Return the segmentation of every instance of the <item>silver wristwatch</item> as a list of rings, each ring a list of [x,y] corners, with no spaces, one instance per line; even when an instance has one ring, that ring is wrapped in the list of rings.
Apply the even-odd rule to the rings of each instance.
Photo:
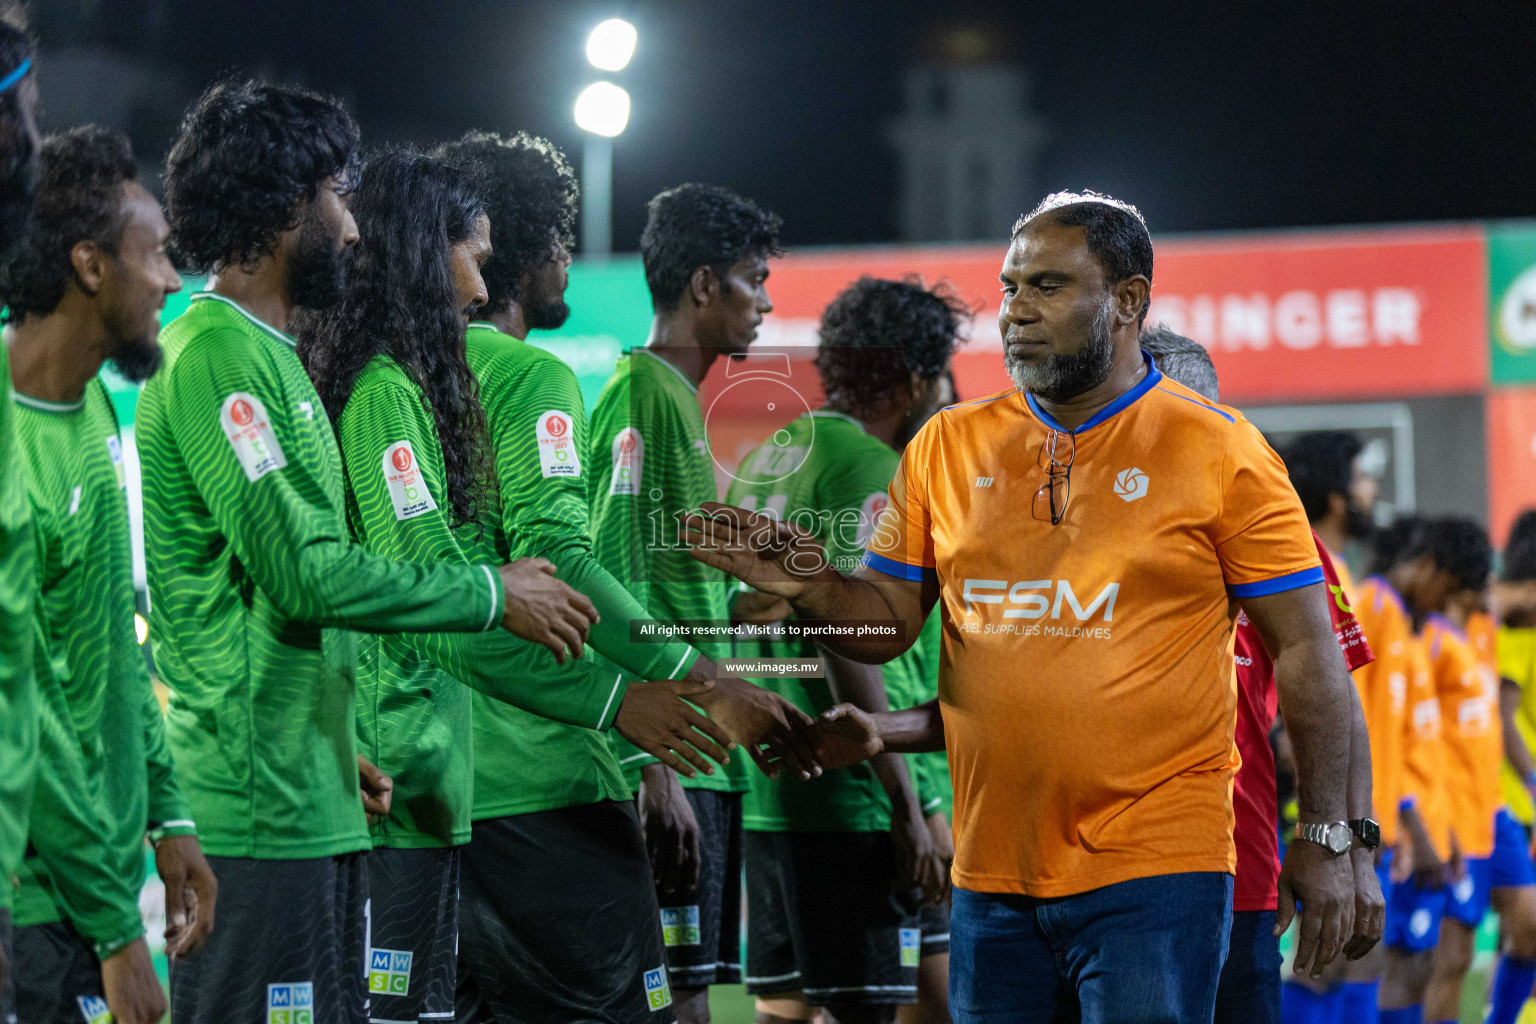
[[[1354,834],[1349,824],[1343,820],[1330,823],[1296,824],[1293,838],[1300,840],[1306,840],[1322,846],[1337,857],[1349,851],[1353,844]]]

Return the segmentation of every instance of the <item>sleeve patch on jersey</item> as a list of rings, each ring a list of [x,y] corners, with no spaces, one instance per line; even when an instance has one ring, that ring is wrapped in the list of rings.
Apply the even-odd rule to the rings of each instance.
[[[873,535],[877,521],[889,505],[889,494],[884,490],[871,493],[861,505],[858,526],[857,538],[855,546],[859,548],[866,547]]]
[[[410,442],[402,440],[388,446],[382,457],[381,466],[394,508],[397,521],[404,521],[437,509],[437,505],[426,485]]]
[[[575,442],[572,417],[560,410],[549,410],[539,416],[536,428],[536,437],[543,477],[579,477],[581,473],[580,461]]]
[[[236,392],[227,396],[222,405],[220,417],[222,427],[249,481],[253,483],[269,473],[286,467],[286,458],[272,430],[267,411],[260,399],[248,393]]]
[[[645,445],[641,433],[633,427],[626,427],[615,436],[612,447],[612,461],[613,467],[609,495],[640,495]]]

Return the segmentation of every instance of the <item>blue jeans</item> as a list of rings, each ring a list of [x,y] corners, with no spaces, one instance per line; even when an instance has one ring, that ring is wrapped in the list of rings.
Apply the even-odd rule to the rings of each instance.
[[[955,889],[951,922],[950,1011],[957,1024],[1207,1024],[1213,1017],[1218,981],[1228,948],[1233,879],[1226,873],[1185,873],[1132,880],[1056,900]]]
[[[1218,1024],[1277,1024],[1280,1020],[1280,997],[1282,957],[1278,938],[1273,935],[1276,910],[1233,912],[1230,932],[1229,951],[1220,975],[1214,1021]]]

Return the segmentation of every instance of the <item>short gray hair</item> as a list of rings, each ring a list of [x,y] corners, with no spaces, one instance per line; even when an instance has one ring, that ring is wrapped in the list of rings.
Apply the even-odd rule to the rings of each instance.
[[[1218,378],[1212,361],[1206,349],[1198,343],[1173,331],[1161,323],[1155,323],[1142,330],[1139,341],[1141,347],[1152,355],[1158,368],[1168,377],[1214,402],[1219,401]]]

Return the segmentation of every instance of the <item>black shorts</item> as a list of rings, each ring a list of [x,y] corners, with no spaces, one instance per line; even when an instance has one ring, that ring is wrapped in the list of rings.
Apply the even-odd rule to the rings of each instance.
[[[57,922],[17,928],[13,937],[15,954],[11,961],[15,982],[15,1012],[18,1019],[29,1024],[75,1024],[108,1020],[100,964],[91,942],[79,934],[69,922]]]
[[[944,954],[948,954],[951,900],[947,894],[940,903],[922,905],[919,912],[919,925],[921,933],[921,957]]]
[[[0,969],[0,999],[0,1024],[16,1024],[15,1000],[13,966],[15,962],[9,913],[7,909],[0,908]]]
[[[459,1024],[538,1024],[568,1021],[601,1021],[610,1024],[662,1024],[673,1020],[658,913],[637,812],[627,800],[604,802],[476,821],[471,843],[464,848],[456,1018]]]
[[[374,1024],[426,1021],[452,1021],[453,1014],[459,915],[461,852],[462,848],[436,848],[410,849],[376,848],[367,854],[370,903],[367,970],[368,1018]]]
[[[276,860],[211,856],[207,859],[220,885],[216,926],[199,952],[170,965],[170,996],[172,1019],[179,1024],[363,1024],[367,1021],[364,971],[367,945],[368,853],[359,852],[324,858]]]
[[[739,984],[742,976],[740,956],[742,853],[742,794],[700,789],[684,789],[700,828],[700,870],[698,886],[693,891],[657,893],[671,983],[677,989],[701,989],[716,984]]]
[[[917,969],[922,951],[917,893],[892,893],[891,882],[895,873],[895,851],[888,833],[746,832],[748,882],[747,992],[765,997],[800,992],[808,1005],[908,1005],[917,1001]]]

